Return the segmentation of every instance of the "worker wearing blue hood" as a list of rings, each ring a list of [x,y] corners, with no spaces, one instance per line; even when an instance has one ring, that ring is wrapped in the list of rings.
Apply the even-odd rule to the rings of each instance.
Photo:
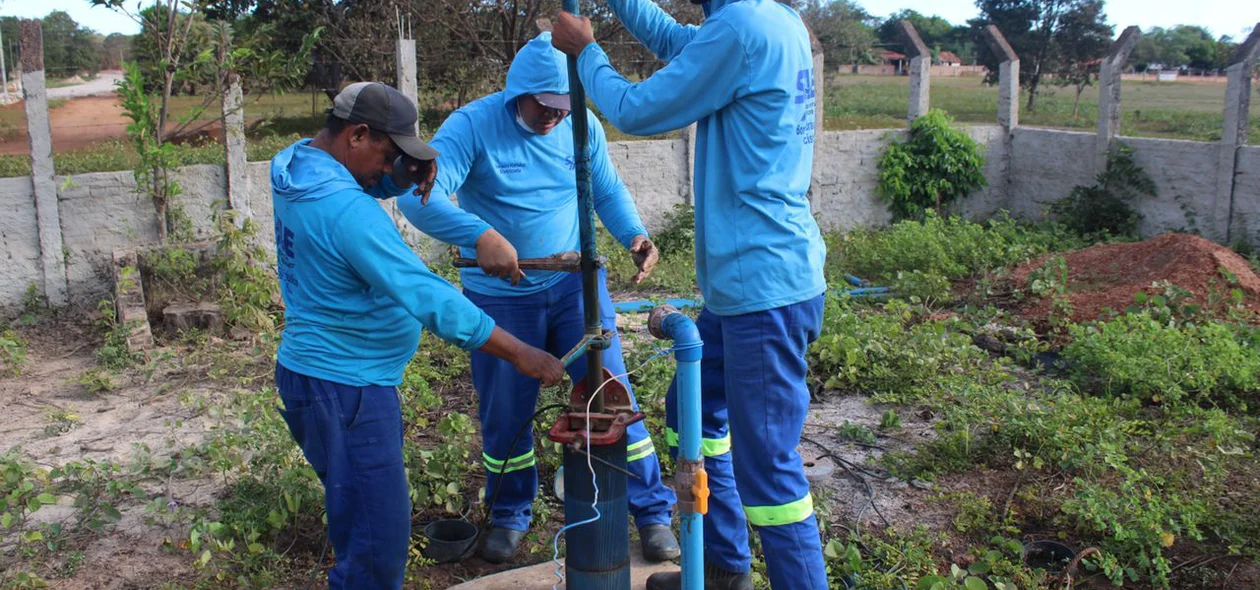
[[[480,266],[460,272],[467,297],[524,341],[563,355],[584,336],[581,278],[580,274],[543,271],[520,272],[518,258],[540,258],[579,249],[579,217],[573,155],[573,131],[565,57],[551,46],[550,33],[544,33],[524,45],[510,65],[505,91],[486,96],[452,113],[433,137],[433,146],[441,151],[439,172],[430,202],[411,195],[398,200],[399,208],[416,227],[435,238],[462,247],[464,257],[476,257]],[[492,502],[492,529],[480,553],[490,562],[510,560],[529,525],[538,484],[531,428],[510,448],[516,433],[527,426],[538,399],[539,382],[499,360],[474,350],[471,361],[474,384],[479,394],[487,499]],[[662,483],[657,455],[643,423],[628,428],[628,506],[639,529],[644,556],[655,562],[679,556],[678,544],[669,527],[674,493]],[[603,129],[596,123],[589,127],[592,191],[597,214],[614,237],[632,253],[640,268],[636,281],[650,273],[658,257],[628,192],[608,157]],[[617,376],[626,373],[620,340],[616,336],[604,354],[604,365]],[[604,329],[616,331],[615,313],[602,274],[599,283]],[[584,378],[587,364],[579,360],[568,367],[574,383]],[[459,205],[451,203],[450,195],[457,194]]]
[[[508,360],[516,370],[553,384],[563,377],[563,366],[556,358],[511,336],[443,279],[433,274],[404,242],[392,220],[375,199],[402,195],[418,178],[422,185],[409,190],[423,194],[431,186],[437,152],[415,135],[415,103],[384,84],[363,82],[349,86],[336,96],[325,127],[314,139],[302,140],[277,154],[271,163],[277,269],[285,308],[285,323],[276,366],[276,384],[284,406],[281,412],[291,433],[324,486],[328,535],[338,561],[328,574],[329,589],[401,589],[411,533],[411,508],[402,450],[403,427],[397,389],[406,366],[417,350],[422,327],[455,344]]]
[[[701,26],[682,26],[650,0],[608,0],[624,27],[667,64],[642,82],[632,83],[618,73],[594,39],[589,20],[561,12],[552,35],[557,48],[578,59],[578,71],[587,93],[608,121],[624,132],[647,136],[697,123],[695,167],[695,233],[698,282],[707,305],[697,321],[704,344],[701,381],[706,463],[712,494],[705,525],[706,588],[751,588],[745,519],[758,530],[771,584],[776,589],[828,587],[812,498],[797,449],[810,398],[806,380],[806,349],[819,333],[822,317],[825,249],[808,200],[815,129],[814,71],[808,32],[796,11],[774,0],[711,0],[702,4],[707,18]],[[652,576],[649,589],[678,588],[680,579],[676,573]],[[732,352],[730,362],[723,363],[723,350]],[[672,388],[666,408],[675,408]],[[677,423],[671,411],[666,424]]]

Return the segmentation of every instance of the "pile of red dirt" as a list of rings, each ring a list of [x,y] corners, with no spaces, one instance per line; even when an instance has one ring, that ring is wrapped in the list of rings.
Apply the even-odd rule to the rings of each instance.
[[[1106,310],[1121,311],[1134,304],[1134,298],[1138,291],[1160,296],[1163,290],[1151,284],[1158,282],[1170,283],[1189,292],[1194,302],[1204,307],[1228,297],[1234,288],[1242,290],[1245,305],[1260,312],[1260,279],[1243,257],[1225,247],[1198,236],[1187,234],[1164,234],[1139,243],[1102,244],[1062,255],[1068,266],[1068,294],[1073,307],[1072,321],[1081,322],[1103,318]],[[1027,292],[1031,274],[1057,255],[1047,255],[1013,269],[1014,287]],[[1045,321],[1051,306],[1050,298],[1033,297],[1017,310],[1020,315],[1034,321]],[[1222,270],[1232,274],[1238,283],[1230,285]]]

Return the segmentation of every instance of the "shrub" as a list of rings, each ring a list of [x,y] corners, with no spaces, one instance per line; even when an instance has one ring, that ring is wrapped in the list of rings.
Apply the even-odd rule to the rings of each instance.
[[[988,184],[983,174],[984,160],[984,149],[967,134],[951,125],[953,119],[940,110],[935,109],[912,122],[907,140],[903,142],[894,141],[885,150],[878,163],[879,175],[877,193],[888,206],[895,219],[920,219],[929,207],[939,213],[944,206]]]
[[[829,297],[826,304],[822,333],[810,349],[809,356],[812,374],[828,389],[857,390],[874,394],[882,400],[915,402],[941,392],[948,387],[942,378],[976,369],[986,354],[972,345],[968,337],[948,329],[948,322],[932,321],[915,322],[912,307],[897,300],[884,306],[885,313],[860,311],[845,300]]]
[[[1040,228],[1024,227],[1005,217],[979,224],[956,217],[943,218],[928,210],[923,221],[902,221],[882,230],[860,229],[830,240],[828,264],[833,272],[847,272],[877,283],[893,286],[902,296],[941,300],[950,298],[951,282],[1024,261],[1048,252],[1077,247],[1082,243],[1053,225]]]
[[[1248,408],[1248,398],[1260,392],[1260,357],[1255,351],[1256,329],[1224,323],[1182,324],[1160,322],[1146,310],[1086,326],[1071,326],[1070,331],[1073,341],[1062,352],[1072,368],[1073,380],[1083,387],[1111,396],[1133,396],[1148,402],[1172,405],[1193,402],[1215,404],[1231,407]]]
[[[1132,149],[1122,144],[1116,144],[1109,154],[1105,170],[1097,176],[1094,185],[1074,187],[1067,197],[1051,205],[1051,215],[1082,236],[1093,237],[1131,237],[1136,235],[1137,225],[1141,217],[1132,206],[1133,202],[1142,196],[1155,196],[1157,192],[1154,182],[1132,158]]]

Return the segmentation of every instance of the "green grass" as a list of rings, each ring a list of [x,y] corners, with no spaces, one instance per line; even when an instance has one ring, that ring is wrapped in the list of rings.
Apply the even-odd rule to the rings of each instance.
[[[1224,85],[1207,83],[1124,81],[1123,89],[1121,134],[1129,136],[1215,141],[1220,140],[1223,124]],[[905,114],[909,92],[907,77],[838,75],[829,78],[825,98],[825,129],[832,130],[875,129],[906,127]],[[944,110],[961,122],[976,123],[993,123],[997,118],[997,88],[983,84],[981,78],[932,78],[931,106]],[[1093,131],[1096,127],[1098,87],[1086,88],[1082,96],[1078,116],[1073,117],[1074,89],[1046,87],[1039,94],[1036,112],[1027,111],[1026,98],[1021,101],[1020,121],[1021,125]],[[1260,117],[1251,119],[1251,143],[1260,142]]]
[[[55,154],[54,163],[56,174],[69,175],[106,171],[131,170],[137,162],[134,148],[125,141],[110,141],[89,148]],[[248,139],[247,156],[249,161],[267,161],[279,151],[298,139],[299,135],[265,135]],[[197,145],[186,145],[180,151],[179,166],[203,164],[225,164],[225,156],[223,146],[213,141]],[[0,155],[0,178],[30,175],[30,161],[27,155]]]
[[[1121,133],[1130,136],[1216,141],[1221,137],[1224,85],[1206,83],[1125,81]],[[825,100],[825,129],[841,130],[904,128],[908,89],[907,77],[836,75],[828,79]],[[321,92],[313,97],[308,91],[248,98],[246,106],[249,121],[265,121],[251,133],[250,160],[267,160],[271,155],[266,150],[288,144],[293,136],[311,136],[321,128],[330,100]],[[993,123],[996,119],[997,87],[984,85],[979,77],[932,79],[932,107],[943,109],[962,123]],[[1039,96],[1037,112],[1029,112],[1021,99],[1021,125],[1093,131],[1096,123],[1098,88],[1090,87],[1083,93],[1078,116],[1072,116],[1074,92],[1069,88],[1046,87]],[[58,174],[74,174],[131,168],[135,158],[123,142],[111,142],[55,156]],[[0,137],[12,135],[26,123],[21,104],[0,108]],[[186,164],[223,163],[221,148],[213,145],[190,146],[184,160]],[[25,155],[0,156],[0,177],[29,175],[29,161]],[[188,116],[202,101],[198,97],[174,97],[171,112],[176,116]],[[605,123],[608,141],[679,138],[677,131],[644,138],[625,134]],[[428,134],[439,126],[446,112],[426,107],[421,116],[422,127]],[[218,117],[218,105],[211,104],[196,120],[208,122]],[[1251,143],[1260,142],[1260,117],[1251,117]],[[65,101],[52,101],[51,108],[57,108]]]

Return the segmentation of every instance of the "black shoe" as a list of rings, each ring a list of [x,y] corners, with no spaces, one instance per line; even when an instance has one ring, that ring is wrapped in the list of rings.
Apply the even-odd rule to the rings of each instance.
[[[515,555],[526,532],[500,528],[492,528],[481,549],[480,556],[486,561],[493,564],[500,564],[512,559]]]
[[[663,562],[678,558],[681,554],[680,546],[668,525],[659,524],[644,526],[639,532],[642,551],[644,558],[651,562]]]
[[[748,573],[737,574],[724,571],[706,562],[704,574],[704,590],[753,590],[752,576]],[[647,579],[647,590],[680,590],[682,586],[682,572],[654,573]]]

